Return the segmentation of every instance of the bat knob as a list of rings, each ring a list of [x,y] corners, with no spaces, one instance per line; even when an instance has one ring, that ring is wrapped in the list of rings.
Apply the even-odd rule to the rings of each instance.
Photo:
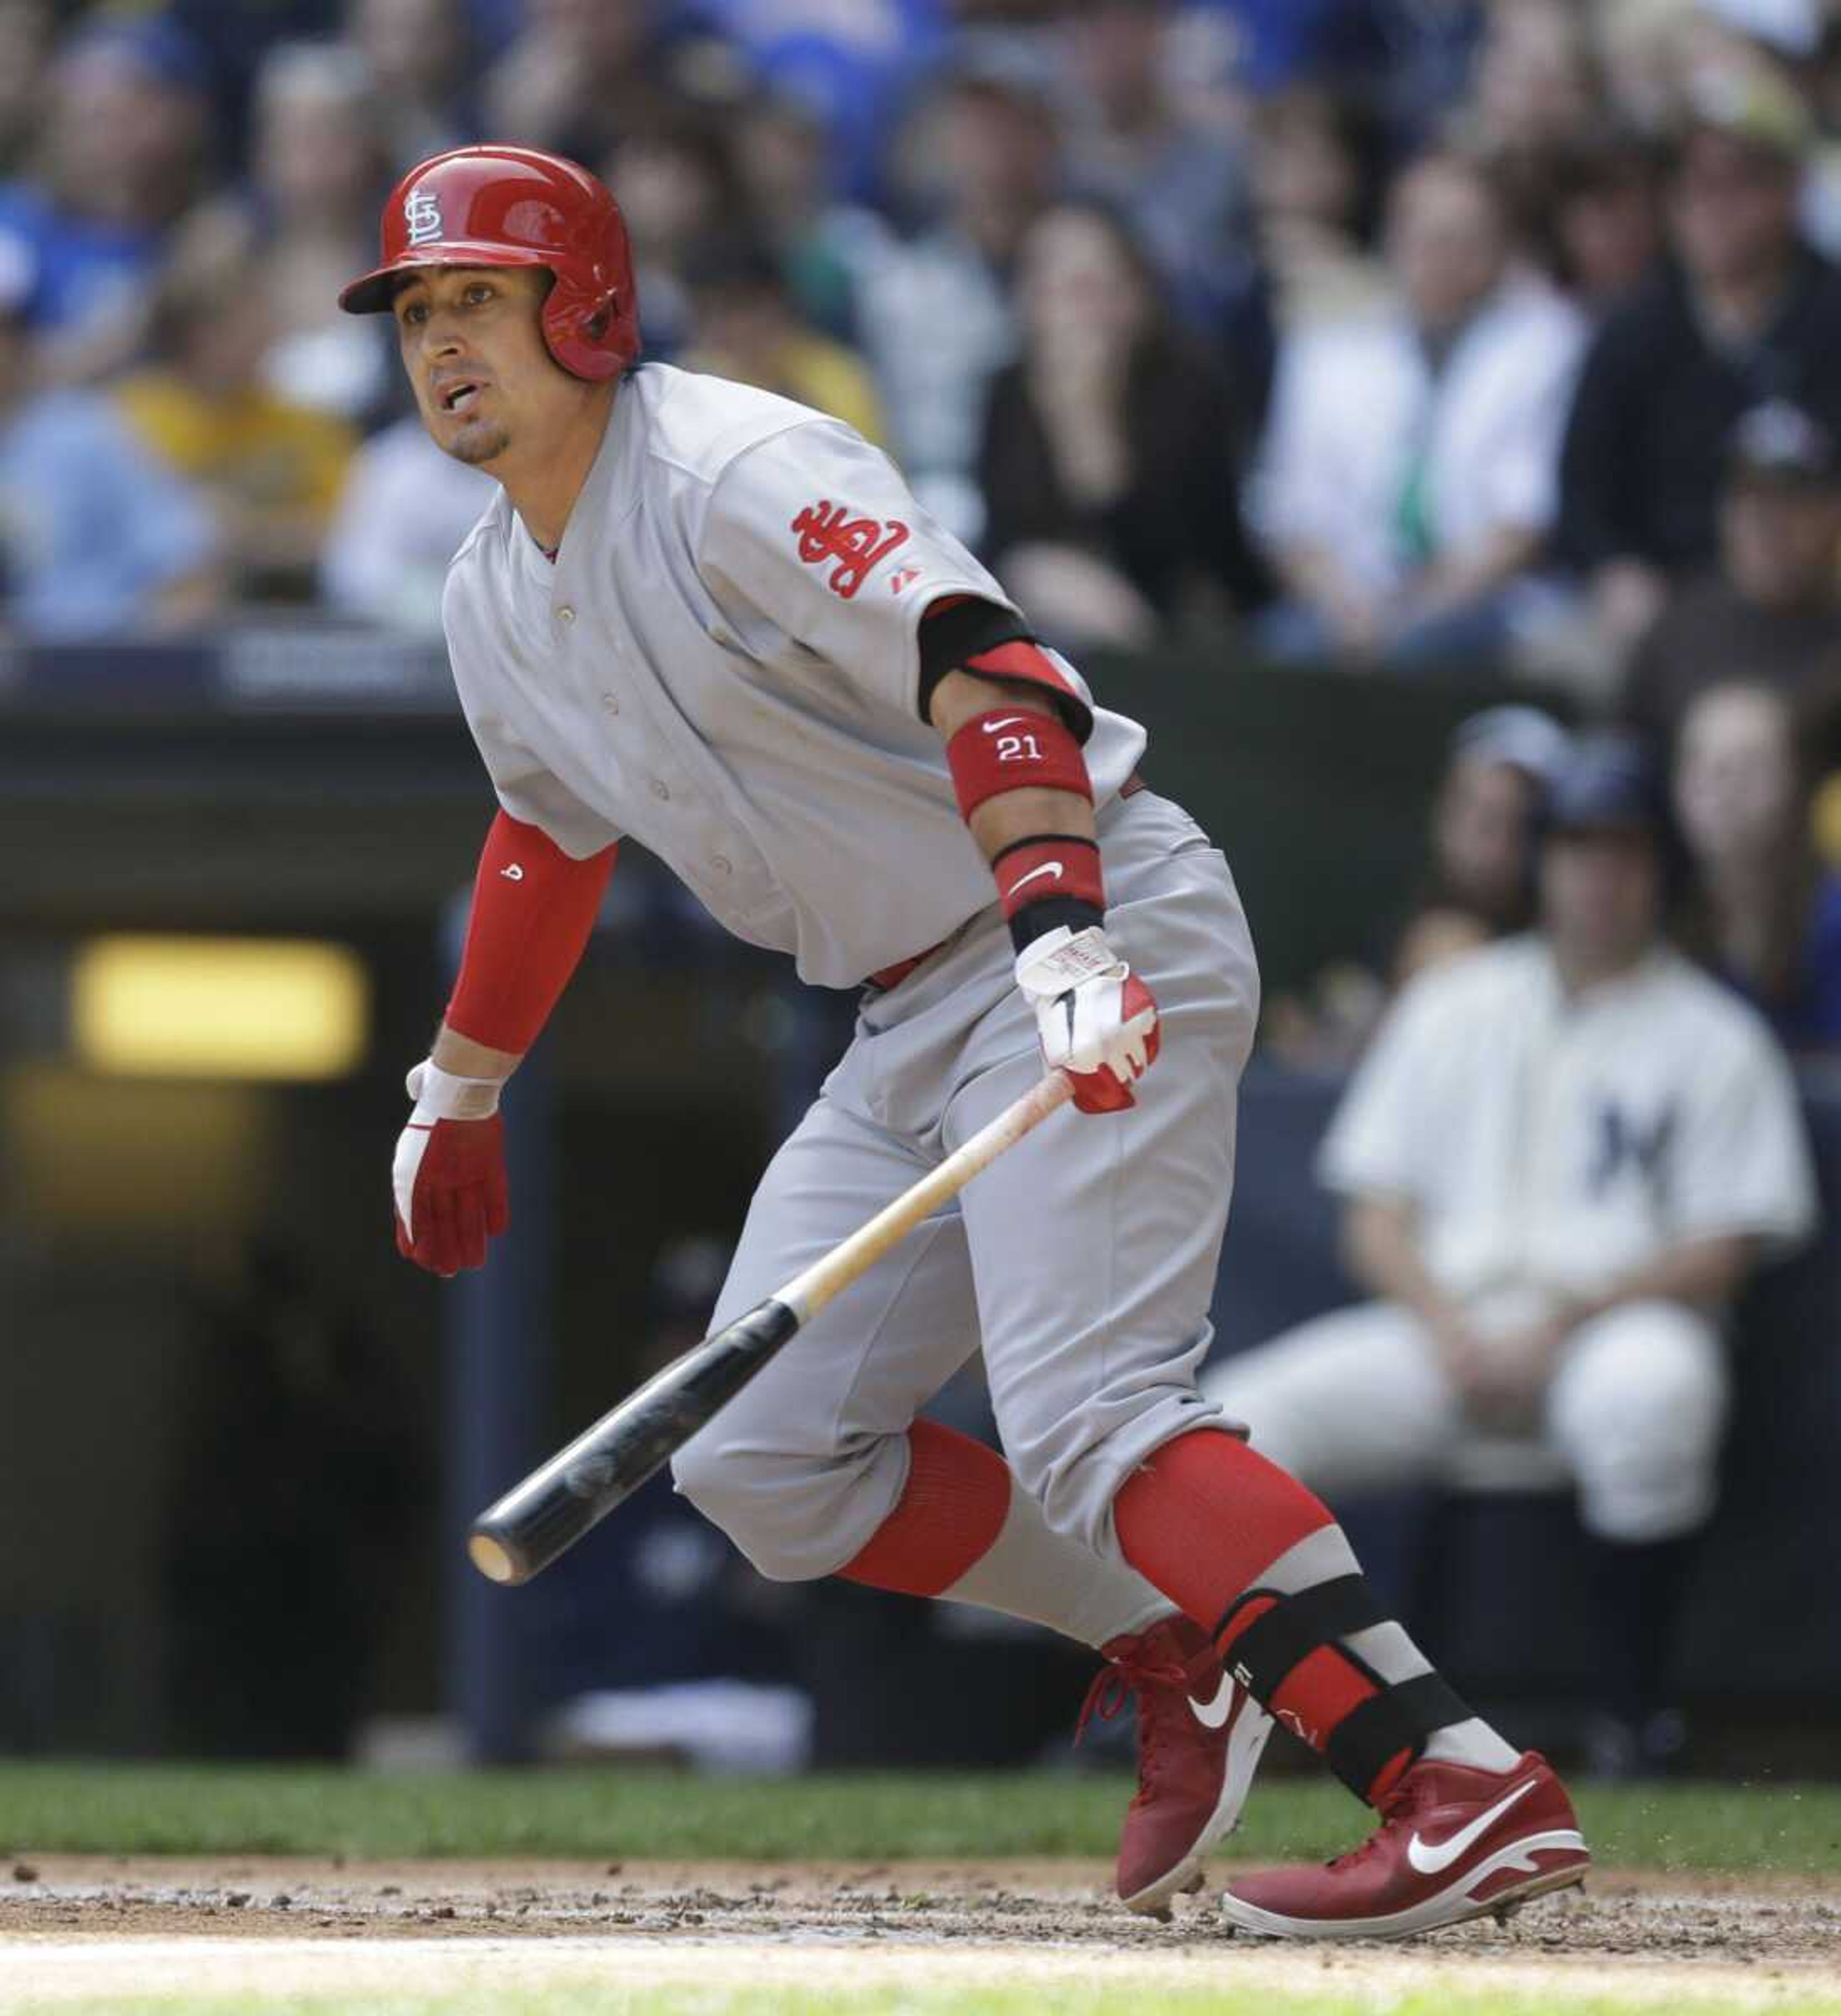
[[[517,1562],[503,1543],[486,1532],[476,1530],[469,1536],[467,1545],[469,1555],[476,1569],[489,1580],[503,1585],[515,1585],[525,1579]]]

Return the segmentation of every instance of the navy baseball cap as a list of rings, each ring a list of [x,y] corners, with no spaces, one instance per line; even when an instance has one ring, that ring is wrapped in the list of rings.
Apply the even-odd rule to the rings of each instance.
[[[1608,731],[1580,737],[1549,781],[1543,808],[1543,829],[1548,834],[1611,829],[1637,829],[1661,836],[1666,830],[1667,813],[1662,776],[1645,742],[1629,734]]]

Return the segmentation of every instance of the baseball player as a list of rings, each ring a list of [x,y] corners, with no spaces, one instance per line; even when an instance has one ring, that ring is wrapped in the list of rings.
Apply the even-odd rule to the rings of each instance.
[[[1195,1389],[1232,1175],[1236,1080],[1253,1038],[1258,983],[1247,929],[1224,858],[1186,814],[1138,784],[1142,729],[1101,707],[973,558],[924,513],[886,458],[833,419],[717,378],[643,364],[625,229],[609,191],[570,162],[509,146],[441,154],[409,172],[383,212],[382,261],[340,296],[350,311],[391,313],[421,416],[437,444],[502,486],[451,568],[444,618],[459,697],[500,805],[480,860],[460,972],[397,1150],[393,1181],[401,1250],[440,1274],[479,1265],[507,1219],[499,1097],[577,963],[624,835],[655,852],[740,937],[789,952],[808,982],[863,989],[857,1036],[757,1191],[714,1322],[724,1325],[862,1222],[1054,1067],[1070,1074],[1079,1110],[1055,1114],[814,1321],[677,1458],[678,1486],[770,1578],[825,1576],[982,1604],[1051,1625],[1103,1651],[1102,1712],[1135,1692],[1142,1780],[1120,1843],[1119,1892],[1133,1909],[1161,1912],[1237,1816],[1275,1711],[1383,1817],[1370,1852],[1236,1885],[1233,1915],[1273,1932],[1400,1934],[1444,1924],[1580,1881],[1588,1857],[1558,1779],[1475,1718],[1375,1602],[1329,1510],[1247,1443]],[[916,1416],[930,1395],[980,1346],[1008,1458]]]
[[[1329,1496],[1451,1476],[1483,1439],[1542,1444],[1575,1478],[1600,1587],[1602,1701],[1633,1763],[1664,1703],[1669,1640],[1694,1533],[1712,1513],[1728,1388],[1722,1319],[1756,1259],[1801,1240],[1814,1222],[1814,1182],[1790,1071],[1757,1013],[1659,941],[1670,841],[1663,784],[1638,745],[1609,734],[1586,740],[1561,761],[1547,789],[1540,854],[1540,927],[1429,970],[1403,994],[1351,1084],[1322,1147],[1324,1179],[1347,1199],[1343,1243],[1354,1273],[1379,1298],[1331,1314],[1210,1370],[1208,1395],[1252,1422],[1257,1446]]]

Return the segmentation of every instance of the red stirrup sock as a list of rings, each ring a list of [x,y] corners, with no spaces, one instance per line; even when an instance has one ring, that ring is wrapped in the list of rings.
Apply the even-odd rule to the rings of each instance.
[[[1010,1505],[1012,1476],[1003,1459],[983,1443],[924,1418],[914,1421],[908,1432],[911,1454],[909,1475],[897,1505],[859,1553],[838,1572],[842,1578],[887,1591],[932,1597],[951,1587],[991,1549],[1003,1529]]]
[[[1357,1795],[1372,1803],[1384,1797],[1431,1732],[1471,1713],[1436,1674],[1425,1673],[1392,1685],[1343,1641],[1385,1622],[1327,1507],[1289,1474],[1228,1433],[1201,1428],[1164,1445],[1129,1478],[1113,1501],[1116,1532],[1127,1561],[1214,1637],[1224,1662],[1275,1715],[1319,1751]],[[1278,1583],[1271,1571],[1300,1543],[1330,1528],[1333,1535]]]

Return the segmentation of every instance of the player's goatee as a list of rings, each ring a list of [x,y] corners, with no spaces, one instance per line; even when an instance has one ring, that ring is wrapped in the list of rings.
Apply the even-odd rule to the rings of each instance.
[[[480,465],[491,462],[502,453],[509,444],[509,434],[502,428],[490,433],[464,433],[448,446],[447,452],[454,458],[469,465]]]

